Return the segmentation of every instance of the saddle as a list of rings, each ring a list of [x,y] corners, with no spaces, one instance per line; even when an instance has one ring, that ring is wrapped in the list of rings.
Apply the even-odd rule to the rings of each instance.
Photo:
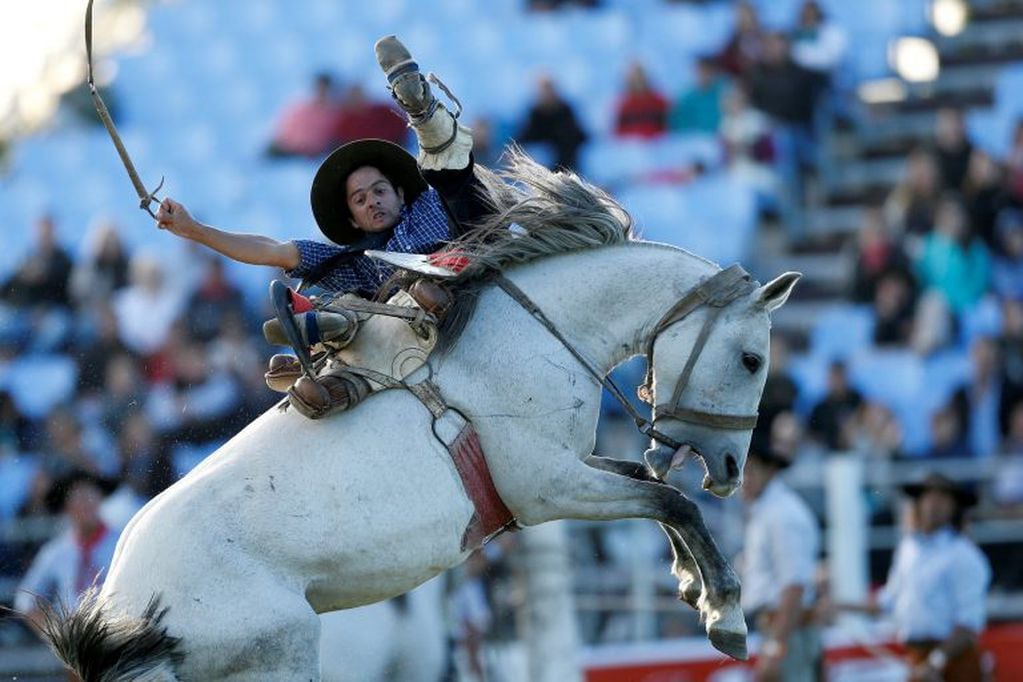
[[[450,296],[443,288],[428,280],[417,280],[406,290],[400,290],[384,303],[371,302],[351,294],[319,299],[307,299],[275,281],[271,286],[271,298],[278,315],[264,324],[264,335],[270,343],[293,346],[296,356],[277,355],[272,358],[265,378],[269,387],[289,395],[289,403],[303,415],[315,419],[350,408],[372,393],[400,382],[425,363],[437,340],[438,315],[442,315],[450,304]]]

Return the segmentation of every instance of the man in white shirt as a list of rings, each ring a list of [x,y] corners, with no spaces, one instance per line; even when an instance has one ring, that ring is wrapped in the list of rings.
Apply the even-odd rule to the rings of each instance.
[[[930,474],[921,483],[904,487],[904,492],[913,499],[914,531],[904,537],[896,549],[886,585],[880,592],[874,611],[885,611],[891,614],[896,624],[899,638],[907,647],[912,680],[951,680],[969,682],[982,680],[978,638],[986,623],[985,600],[991,577],[990,563],[974,543],[960,533],[964,512],[977,501],[974,494],[940,474]]]
[[[760,681],[811,682],[819,679],[822,651],[819,631],[812,622],[812,605],[814,598],[814,580],[820,544],[818,523],[805,502],[778,477],[778,473],[791,464],[791,458],[767,447],[756,447],[749,450],[741,493],[748,507],[742,565],[742,606],[751,617],[762,639],[755,670],[755,679]]]
[[[104,572],[111,562],[119,533],[108,527],[101,517],[100,510],[104,495],[111,490],[107,482],[83,471],[74,471],[56,482],[48,495],[48,503],[66,515],[67,528],[40,549],[18,587],[14,602],[15,610],[23,614],[30,625],[36,630],[43,617],[36,598],[48,599],[72,609],[84,591],[101,583]]]

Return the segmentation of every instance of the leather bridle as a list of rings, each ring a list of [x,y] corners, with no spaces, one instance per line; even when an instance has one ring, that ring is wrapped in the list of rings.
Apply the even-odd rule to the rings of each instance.
[[[669,327],[682,320],[705,305],[710,309],[673,391],[670,401],[654,406],[654,421],[649,420],[641,416],[610,377],[605,376],[572,345],[534,302],[516,285],[502,275],[496,277],[497,285],[543,325],[621,405],[633,419],[640,432],[665,446],[677,450],[684,445],[654,428],[654,422],[659,418],[669,418],[717,429],[732,430],[750,430],[756,425],[758,414],[729,414],[704,411],[682,406],[682,400],[694,369],[714,325],[724,307],[741,297],[750,294],[758,285],[742,267],[736,264],[717,273],[691,289],[658,321],[649,337],[645,351],[647,370],[643,385],[638,390],[640,398],[648,404],[652,403],[654,346],[659,335]]]

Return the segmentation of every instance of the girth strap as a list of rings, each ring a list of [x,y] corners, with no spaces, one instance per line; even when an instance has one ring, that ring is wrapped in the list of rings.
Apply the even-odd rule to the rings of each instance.
[[[467,495],[474,506],[475,511],[462,537],[461,549],[474,549],[484,544],[502,531],[517,529],[515,518],[502,499],[493,482],[478,435],[471,421],[458,410],[449,406],[434,383],[428,379],[416,384],[405,384],[406,388],[425,405],[433,417],[433,434],[448,450]]]

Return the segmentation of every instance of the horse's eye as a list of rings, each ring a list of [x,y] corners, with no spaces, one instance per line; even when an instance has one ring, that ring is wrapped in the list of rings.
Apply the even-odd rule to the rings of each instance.
[[[751,374],[755,374],[758,371],[762,364],[762,359],[757,355],[750,353],[743,353],[742,358],[743,365]]]

